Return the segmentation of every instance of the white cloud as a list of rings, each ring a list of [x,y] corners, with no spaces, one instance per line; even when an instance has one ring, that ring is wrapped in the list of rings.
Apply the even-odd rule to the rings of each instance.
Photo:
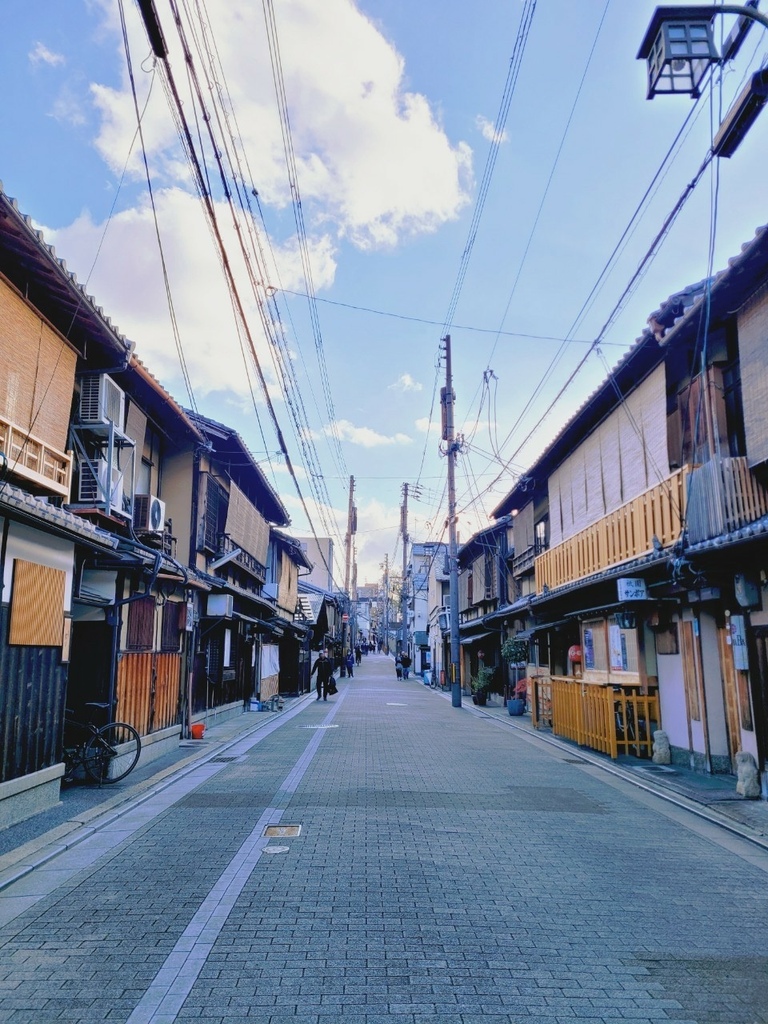
[[[179,189],[158,190],[154,197],[181,345],[196,397],[227,393],[230,402],[252,410],[251,389],[261,403],[262,396],[245,335],[240,336],[234,316],[232,301],[198,199]],[[96,253],[100,254],[85,288],[107,312],[117,329],[137,342],[137,355],[166,386],[176,390],[179,400],[188,401],[182,381],[180,359],[172,330],[151,208],[147,202],[139,208],[126,210],[113,216],[106,229],[84,213],[69,227],[58,230],[44,228],[45,238],[65,254],[71,266],[90,268]],[[272,362],[272,349],[265,339],[250,284],[237,258],[238,248],[228,208],[220,206],[217,213],[249,321],[256,349],[273,399],[281,396]],[[330,268],[332,262],[327,241],[321,239],[311,257],[318,267]],[[283,280],[295,284],[295,264],[280,251],[276,252]],[[88,272],[80,270],[79,279],[83,284]]]
[[[28,59],[33,66],[38,66],[42,64],[52,67],[63,65],[66,62],[64,56],[48,49],[43,43],[38,41],[28,55]]]
[[[428,433],[433,434],[440,434],[442,428],[439,414],[436,419],[434,415],[430,424],[429,417],[421,417],[414,421],[417,430],[424,434]]]
[[[390,436],[383,435],[368,427],[358,427],[346,420],[338,420],[333,424],[329,424],[324,429],[324,433],[329,436],[338,435],[340,439],[367,448],[398,445],[412,444],[412,439],[407,435],[400,433]]]
[[[403,373],[396,381],[388,386],[388,389],[403,392],[418,392],[424,389],[422,384],[414,379],[409,373]]]
[[[497,132],[494,124],[482,115],[476,116],[476,124],[484,139],[489,142],[501,144],[508,141],[509,137],[507,132],[504,130],[500,133]]]
[[[395,245],[403,236],[433,231],[456,216],[469,200],[471,152],[466,143],[451,144],[424,96],[406,90],[403,57],[351,0],[294,0],[277,10],[281,58],[302,202],[313,206],[313,222],[324,224],[329,235],[364,248]],[[263,203],[279,207],[289,204],[291,197],[262,15],[259,6],[217,3],[207,6],[240,133],[239,148],[244,155]],[[119,172],[135,130],[133,102],[126,81],[119,91],[96,84],[91,93],[102,120],[96,144],[104,159]],[[152,172],[167,183],[189,188],[189,172],[180,158],[175,132],[158,82],[145,116],[144,129]],[[129,28],[134,53],[145,53],[148,45],[134,10]],[[184,67],[171,26],[166,31],[172,69]],[[143,172],[136,152],[130,171],[138,176]],[[149,87],[149,74],[139,82],[143,96]],[[185,110],[192,115],[192,102],[185,99]],[[114,18],[105,6],[105,18]]]

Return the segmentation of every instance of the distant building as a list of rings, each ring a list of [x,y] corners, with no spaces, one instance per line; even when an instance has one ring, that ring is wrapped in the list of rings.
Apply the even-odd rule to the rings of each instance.
[[[334,592],[333,567],[333,561],[334,547],[332,538],[323,537],[316,539],[312,537],[297,537],[295,539],[313,567],[310,575],[302,576],[303,580],[325,591]]]

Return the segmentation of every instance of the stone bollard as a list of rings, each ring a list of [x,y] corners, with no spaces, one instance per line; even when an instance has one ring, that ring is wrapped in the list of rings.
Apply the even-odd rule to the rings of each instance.
[[[671,752],[668,735],[664,730],[658,730],[653,732],[653,747],[652,762],[658,764],[667,765],[671,763]]]
[[[736,754],[737,781],[736,792],[746,799],[758,799],[761,794],[757,762],[751,753],[741,751]]]

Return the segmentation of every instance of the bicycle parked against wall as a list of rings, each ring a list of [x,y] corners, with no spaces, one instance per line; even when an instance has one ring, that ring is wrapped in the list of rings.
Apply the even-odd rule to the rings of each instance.
[[[113,784],[125,778],[135,767],[139,760],[141,749],[141,740],[135,728],[127,723],[112,722],[100,727],[90,722],[85,723],[74,719],[71,709],[66,709],[65,727],[69,736],[78,736],[77,743],[65,745],[63,752],[65,767],[64,781],[72,781],[77,771],[82,768],[87,776],[100,784]],[[105,711],[109,704],[90,702],[85,706]]]

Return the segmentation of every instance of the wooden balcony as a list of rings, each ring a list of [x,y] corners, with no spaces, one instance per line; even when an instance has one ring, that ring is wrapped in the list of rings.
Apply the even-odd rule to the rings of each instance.
[[[724,457],[711,460],[690,470],[687,489],[687,519],[688,541],[693,544],[726,534],[753,522],[768,512],[768,494],[749,469],[747,459],[743,457]]]
[[[70,494],[72,467],[72,455],[57,449],[0,416],[0,452],[4,453],[8,472],[33,486],[37,493],[59,496],[68,499]]]
[[[572,537],[538,556],[535,561],[536,593],[542,593],[545,586],[551,590],[593,575],[651,552],[654,547],[654,536],[665,547],[672,545],[680,535],[685,507],[684,470],[678,470],[665,480]]]

